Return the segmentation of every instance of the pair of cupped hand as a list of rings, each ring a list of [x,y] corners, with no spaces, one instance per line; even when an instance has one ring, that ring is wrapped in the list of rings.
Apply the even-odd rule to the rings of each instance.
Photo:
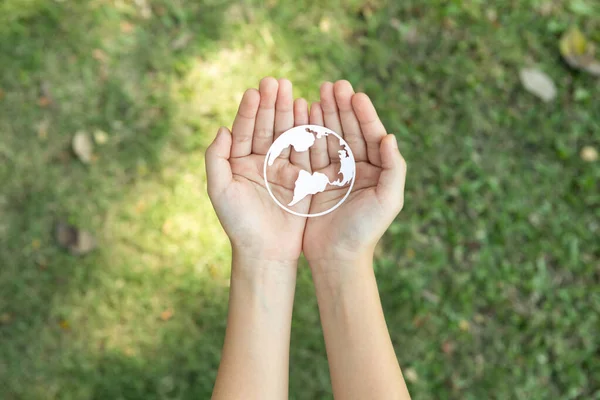
[[[248,89],[244,94],[231,130],[222,127],[206,153],[208,192],[219,219],[230,239],[235,252],[257,259],[277,261],[296,261],[303,251],[308,261],[354,259],[372,254],[376,244],[403,206],[406,164],[399,151],[395,136],[387,133],[369,97],[363,93],[355,93],[350,83],[344,80],[322,83],[320,90],[320,101],[309,106],[303,98],[294,99],[290,80],[267,77],[261,80],[258,89]],[[326,215],[313,218],[300,217],[289,213],[278,206],[269,195],[263,177],[265,155],[276,138],[292,127],[307,124],[323,126],[343,137],[350,147],[356,162],[355,185],[346,201],[336,210]],[[328,148],[327,141],[319,140],[306,152],[297,152],[291,147],[282,153],[273,166],[276,170],[269,185],[277,198],[292,198],[295,180],[301,170],[324,173],[329,176],[340,168],[338,151]],[[294,210],[303,214],[318,212],[337,204],[345,195],[349,187],[328,186],[324,192],[309,196],[294,206]]]

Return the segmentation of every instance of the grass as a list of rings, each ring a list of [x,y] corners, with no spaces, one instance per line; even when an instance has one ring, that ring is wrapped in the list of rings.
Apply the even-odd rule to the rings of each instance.
[[[409,164],[406,208],[390,229],[378,251],[376,270],[390,332],[415,399],[600,399],[600,274],[600,163],[583,161],[578,154],[584,146],[600,147],[600,80],[568,69],[558,55],[557,38],[573,23],[600,42],[600,7],[591,0],[464,1],[388,2],[380,0],[334,2],[222,1],[125,1],[91,0],[84,2],[5,0],[0,7],[0,384],[2,399],[209,399],[216,372],[225,328],[230,251],[205,192],[203,152],[219,125],[230,125],[242,92],[267,74],[292,79],[296,95],[316,100],[320,81],[344,78],[372,96],[389,131],[396,133]],[[309,270],[304,265],[300,272],[293,321],[290,392],[293,399],[332,398],[324,346]],[[56,246],[52,226],[60,218],[95,233],[100,248],[85,257],[73,257]],[[521,88],[517,71],[524,66],[537,66],[553,78],[559,90],[557,100],[546,105]],[[70,138],[79,130],[108,132],[108,142],[95,148],[95,162],[83,166],[70,151]]]

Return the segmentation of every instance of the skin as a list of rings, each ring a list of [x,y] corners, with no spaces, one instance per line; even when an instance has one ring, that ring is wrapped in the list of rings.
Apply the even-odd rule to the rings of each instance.
[[[212,399],[282,399],[288,397],[289,348],[292,311],[298,259],[303,251],[313,274],[330,367],[333,391],[336,399],[410,399],[386,326],[372,265],[374,247],[402,207],[406,167],[393,135],[388,135],[367,95],[354,92],[349,82],[323,83],[320,102],[311,105],[309,118],[308,105],[304,99],[293,100],[290,81],[265,78],[260,82],[259,90],[249,89],[244,95],[231,131],[222,127],[206,154],[209,197],[231,242],[233,257],[228,322],[222,357]],[[353,151],[357,164],[355,187],[346,202],[336,211],[319,218],[303,218],[285,212],[272,201],[264,185],[262,171],[265,155],[274,139],[289,128],[309,123],[326,127],[343,136]],[[339,161],[335,139],[329,138],[306,152],[285,151],[273,165],[272,188],[277,198],[291,198],[299,170],[318,171],[334,177]],[[306,198],[295,206],[295,210],[302,213],[323,211],[339,201],[348,189],[330,186],[324,192]]]

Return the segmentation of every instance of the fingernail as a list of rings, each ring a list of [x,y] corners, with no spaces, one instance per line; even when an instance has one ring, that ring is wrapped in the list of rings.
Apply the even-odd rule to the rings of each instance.
[[[392,144],[395,149],[399,148],[398,147],[398,144],[396,136],[394,134],[390,134],[393,138]]]
[[[222,126],[221,126],[218,131],[217,135],[217,139],[223,136],[226,132],[226,128]]]

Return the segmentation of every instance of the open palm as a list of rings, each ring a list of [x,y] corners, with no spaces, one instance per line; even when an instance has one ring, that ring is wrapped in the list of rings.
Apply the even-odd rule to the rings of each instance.
[[[207,170],[209,195],[219,218],[235,249],[257,257],[275,260],[296,260],[300,255],[306,219],[287,213],[273,202],[265,186],[262,172],[266,153],[277,136],[294,126],[308,123],[308,109],[306,101],[299,99],[293,102],[291,82],[283,79],[278,81],[273,78],[265,78],[260,82],[259,90],[250,89],[245,92],[232,128],[231,134],[226,128],[221,128],[217,137],[207,151]],[[301,169],[310,169],[308,155],[288,150],[277,158],[272,168],[271,188],[277,198],[292,198],[295,181]],[[306,198],[294,207],[300,214],[309,211],[310,198]]]
[[[349,82],[324,83],[321,88],[321,102],[312,104],[309,118],[306,100],[302,99],[293,100],[291,83],[286,79],[263,78],[258,89],[250,89],[245,92],[231,131],[222,127],[206,154],[209,195],[219,218],[232,243],[234,251],[243,251],[256,257],[275,260],[296,260],[303,250],[309,261],[319,259],[353,257],[359,252],[371,250],[402,207],[406,165],[398,150],[395,137],[387,133],[367,95],[361,93],[355,94]],[[342,136],[351,148],[356,162],[355,185],[345,203],[334,212],[321,217],[309,219],[288,213],[273,202],[266,188],[262,173],[265,157],[274,140],[285,131],[295,126],[307,124],[324,126]],[[301,170],[324,173],[334,179],[340,169],[339,148],[333,135],[329,135],[325,140],[317,140],[309,151],[297,152],[292,148],[284,151],[270,168],[270,186],[277,199],[292,199],[296,180]],[[328,185],[326,191],[305,198],[292,207],[299,214],[316,214],[331,208],[342,200],[349,188]]]
[[[406,165],[398,150],[395,137],[388,135],[370,99],[363,93],[355,94],[350,83],[346,81],[339,81],[334,84],[327,82],[321,86],[321,102],[313,104],[310,111],[310,123],[327,127],[344,138],[353,152],[356,163],[355,183],[352,191],[344,204],[333,212],[320,217],[309,219],[306,225],[303,242],[303,250],[308,260],[351,258],[356,258],[358,252],[371,251],[402,207],[406,169]],[[340,166],[336,142],[332,136],[326,141],[320,140],[311,148],[310,157],[312,171],[322,172],[329,176],[335,175]],[[313,214],[329,209],[340,201],[347,193],[348,187],[328,186],[325,191],[312,196],[309,213]]]

